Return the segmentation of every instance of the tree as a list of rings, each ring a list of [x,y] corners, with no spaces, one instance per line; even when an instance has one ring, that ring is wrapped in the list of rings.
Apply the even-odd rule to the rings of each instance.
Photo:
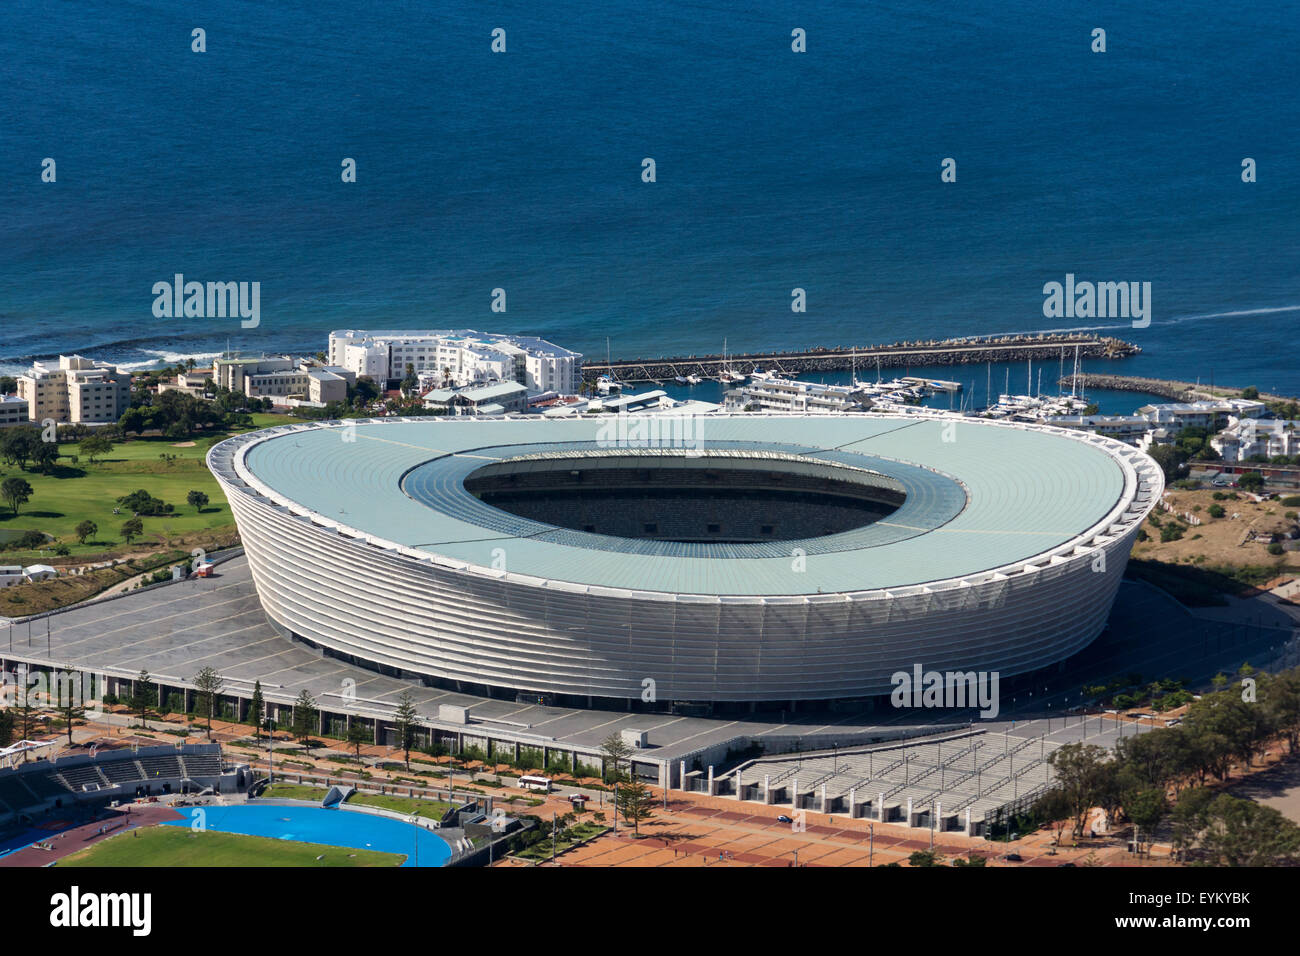
[[[1300,669],[1293,669],[1271,677],[1265,678],[1260,687],[1260,699],[1268,711],[1270,724],[1287,738],[1289,753],[1294,755],[1300,747]]]
[[[6,747],[13,743],[14,739],[15,719],[13,713],[7,709],[2,709],[0,712],[0,748]]]
[[[90,462],[94,464],[97,457],[102,458],[112,452],[114,446],[112,440],[106,435],[101,432],[90,435],[81,441],[79,447],[80,454],[86,455]]]
[[[187,495],[187,503],[194,507],[199,514],[209,504],[209,498],[207,494],[201,491],[195,490],[190,490]]]
[[[1277,809],[1221,793],[1207,807],[1205,813],[1206,827],[1199,837],[1200,848],[1208,865],[1236,867],[1285,866],[1300,863],[1300,826],[1283,816]]]
[[[0,487],[0,492],[6,503],[12,509],[14,516],[18,515],[20,506],[28,502],[33,494],[32,486],[23,478],[14,476],[4,480]]]
[[[1255,493],[1258,493],[1264,486],[1265,482],[1261,473],[1257,471],[1252,471],[1241,475],[1238,480],[1238,486],[1244,490]]]
[[[1253,386],[1247,386],[1241,390],[1240,395],[1241,398],[1247,400],[1255,401],[1259,399],[1259,392],[1257,387]]]
[[[1125,800],[1124,811],[1138,828],[1137,835],[1139,839],[1145,834],[1147,844],[1153,843],[1155,829],[1168,814],[1169,810],[1165,790],[1156,788],[1143,788],[1132,791]],[[1141,841],[1136,849],[1141,853]]]
[[[84,545],[88,539],[98,533],[98,528],[96,523],[90,520],[83,520],[76,526],[75,531],[76,536],[80,544]]]
[[[403,691],[399,698],[398,706],[394,714],[394,728],[397,735],[399,746],[403,749],[406,767],[409,771],[410,753],[419,719],[412,692],[408,689]]]
[[[27,461],[30,461],[37,446],[41,445],[41,434],[38,428],[27,426],[17,426],[0,430],[0,456],[7,465],[16,465],[22,470],[26,470]]]
[[[293,716],[291,728],[293,735],[303,744],[309,744],[311,735],[318,730],[318,716],[317,703],[309,691],[305,687],[295,700],[293,706]]]
[[[1062,831],[1066,823],[1070,821],[1072,810],[1070,803],[1062,789],[1058,787],[1052,787],[1038,798],[1034,804],[1033,811],[1034,816],[1049,821],[1054,829],[1056,836],[1055,843],[1059,845]]]
[[[626,822],[633,824],[635,833],[639,837],[639,821],[651,818],[653,811],[653,798],[647,785],[631,776],[628,780],[619,784],[615,806]]]
[[[47,442],[41,441],[32,448],[32,463],[44,474],[50,474],[59,456],[59,450],[56,442]]]
[[[1073,823],[1073,834],[1076,840],[1082,836],[1088,811],[1098,805],[1102,787],[1102,767],[1109,753],[1103,748],[1092,744],[1070,743],[1062,746],[1049,757],[1048,761],[1055,771],[1058,785],[1064,794]]]
[[[1174,446],[1165,444],[1155,444],[1149,449],[1148,454],[1162,469],[1167,485],[1180,478],[1183,462],[1178,451]]]
[[[260,736],[265,708],[265,703],[260,681],[256,679],[248,709],[248,717],[254,727],[255,741],[260,741]]]
[[[17,708],[18,714],[18,722],[21,727],[21,739],[30,739],[33,730],[37,722],[37,706],[30,689],[24,686],[21,691],[19,704]],[[28,751],[24,751],[24,762],[28,759]]]
[[[199,699],[199,703],[206,715],[207,721],[207,735],[211,737],[211,722],[215,713],[218,696],[224,687],[224,679],[210,666],[205,665],[192,679]]]
[[[69,746],[73,745],[73,731],[74,721],[85,719],[85,707],[77,703],[75,694],[69,692],[66,699],[60,702],[59,711],[64,722],[65,722]]]
[[[144,532],[142,519],[138,517],[134,517],[125,521],[121,527],[121,534],[128,546],[133,539],[141,536]]]
[[[349,727],[347,733],[347,743],[354,748],[355,753],[358,759],[360,759],[360,747],[364,744],[372,743],[372,735],[359,720],[354,720]]]
[[[624,741],[619,733],[613,732],[601,742],[600,748],[605,760],[605,776],[606,782],[618,782],[623,779],[620,764],[631,755],[631,747]]]
[[[134,432],[138,435],[142,435],[144,430],[150,426],[149,416],[146,409],[139,407],[132,407],[123,413],[119,418],[118,425],[124,438],[128,432]]]
[[[152,678],[147,669],[142,669],[134,683],[130,705],[140,716],[141,726],[145,726],[149,707],[154,703],[152,685]]]
[[[363,407],[374,401],[380,395],[380,389],[376,382],[369,376],[359,376],[355,386],[356,404]]]

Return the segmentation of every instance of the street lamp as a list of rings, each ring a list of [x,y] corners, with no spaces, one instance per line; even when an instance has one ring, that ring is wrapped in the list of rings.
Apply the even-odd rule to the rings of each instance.
[[[264,725],[268,732],[268,787],[273,781],[273,755],[274,729],[275,725],[273,719],[267,715],[264,722]]]

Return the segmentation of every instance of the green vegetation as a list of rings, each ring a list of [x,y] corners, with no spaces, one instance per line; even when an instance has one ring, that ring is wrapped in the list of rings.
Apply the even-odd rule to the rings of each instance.
[[[292,783],[273,782],[262,792],[262,797],[269,798],[291,799],[316,802],[323,801],[328,791],[324,788]]]
[[[1265,482],[1263,477],[1259,471],[1252,471],[1243,474],[1239,477],[1237,482],[1238,486],[1244,490],[1257,493],[1264,487]]]
[[[418,716],[415,706],[412,692],[408,689],[403,691],[399,697],[398,704],[393,717],[394,730],[398,738],[399,746],[404,750],[405,769],[410,770],[410,754],[415,741],[415,734],[418,727]]]
[[[1190,702],[1194,697],[1185,687],[1185,680],[1168,678],[1154,681],[1144,686],[1143,675],[1135,673],[1114,679],[1104,685],[1085,685],[1080,689],[1085,698],[1109,702],[1111,706],[1123,710],[1146,706],[1158,712],[1172,710]]]
[[[1083,743],[1066,744],[1049,757],[1057,784],[1040,799],[1030,815],[1040,819],[1068,821],[1076,840],[1082,837],[1090,809],[1101,806],[1113,821],[1130,820],[1137,828],[1137,840],[1150,835],[1172,814],[1176,848],[1188,854],[1193,862],[1222,866],[1253,865],[1294,865],[1300,862],[1300,828],[1277,811],[1206,788],[1207,779],[1228,780],[1235,765],[1249,769],[1275,737],[1285,738],[1289,754],[1295,755],[1300,744],[1300,668],[1269,676],[1244,665],[1239,672],[1240,686],[1231,686],[1227,676],[1215,678],[1218,689],[1189,704],[1183,723],[1171,728],[1159,728],[1121,739],[1113,756],[1103,748]]]
[[[218,696],[224,687],[224,680],[212,666],[204,665],[192,679],[196,690],[196,702],[200,712],[204,714],[207,720],[207,734],[211,737],[211,723],[215,713]]]
[[[121,834],[59,862],[58,867],[185,867],[208,866],[233,867],[310,867],[399,866],[406,860],[404,855],[209,831],[193,832],[183,827],[159,826]]]
[[[395,796],[386,794],[354,793],[346,802],[353,804],[372,806],[390,810],[408,815],[416,815],[431,819],[439,820],[453,805],[447,802]]]
[[[0,487],[0,493],[6,504],[12,511],[14,517],[18,516],[20,507],[29,502],[34,492],[32,486],[25,479],[15,476],[4,479]]]
[[[318,711],[316,701],[305,687],[294,701],[291,730],[295,738],[300,742],[305,744],[309,742],[312,735],[318,731]]]
[[[507,852],[527,860],[542,862],[558,856],[577,845],[606,832],[609,828],[598,822],[575,823],[575,814],[567,813],[551,821],[544,821],[534,817],[523,817],[535,822],[536,826],[513,835],[507,843]]]

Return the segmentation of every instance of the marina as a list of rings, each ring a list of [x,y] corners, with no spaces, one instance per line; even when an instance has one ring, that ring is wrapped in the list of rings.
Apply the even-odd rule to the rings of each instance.
[[[621,383],[648,382],[659,383],[711,379],[728,383],[738,382],[759,369],[789,377],[818,372],[851,371],[860,362],[882,369],[903,369],[907,377],[913,368],[1006,362],[1063,360],[1067,353],[1090,359],[1121,359],[1141,353],[1141,347],[1112,337],[1046,334],[904,342],[862,347],[853,346],[761,353],[728,353],[725,344],[722,354],[713,355],[628,359],[584,364],[583,373],[588,384],[605,377]]]

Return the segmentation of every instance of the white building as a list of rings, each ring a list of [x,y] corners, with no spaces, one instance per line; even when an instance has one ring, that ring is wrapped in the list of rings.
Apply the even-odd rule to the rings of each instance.
[[[524,385],[531,394],[552,391],[567,395],[579,392],[582,355],[536,337],[477,332],[472,330],[393,331],[338,330],[330,333],[328,352],[329,364],[348,369],[357,376],[366,375],[377,381],[405,378],[409,365],[418,373],[426,373],[426,386],[457,387],[495,381],[513,381]]]
[[[1145,405],[1136,410],[1136,414],[1146,417],[1152,428],[1162,428],[1172,437],[1187,428],[1198,427],[1214,432],[1227,427],[1231,418],[1246,419],[1258,418],[1268,409],[1264,402],[1242,399],[1221,399],[1219,400]]]
[[[25,583],[25,579],[22,566],[14,565],[12,566],[0,566],[0,588],[5,588],[19,584]]]
[[[523,412],[527,410],[527,389],[517,382],[499,382],[492,384],[455,389],[440,389],[431,391],[423,397],[425,407],[433,409],[445,409],[448,414],[499,415],[511,412]]]
[[[1277,456],[1292,456],[1300,454],[1300,420],[1280,420],[1234,419],[1231,424],[1211,440],[1211,444],[1227,462],[1245,461],[1255,456],[1270,458]]]
[[[1046,423],[1054,426],[1079,429],[1089,431],[1135,445],[1140,445],[1147,434],[1152,430],[1152,424],[1147,417],[1140,415],[1071,415],[1046,418]]]
[[[130,405],[131,375],[111,365],[74,355],[60,356],[56,368],[36,362],[29,371],[18,378],[18,395],[28,403],[28,420],[38,422],[51,419],[59,423],[96,423],[116,421]]]
[[[26,424],[30,421],[29,416],[29,404],[27,400],[17,395],[2,395],[0,399],[0,427],[22,424]]]
[[[727,392],[724,397],[727,411],[771,411],[805,413],[816,413],[866,411],[866,406],[855,397],[855,388],[845,385],[832,385],[794,380],[756,372],[749,383]]]
[[[279,387],[290,387],[285,383],[275,383],[275,376],[288,377],[294,373],[296,363],[287,356],[272,356],[260,355],[248,357],[223,357],[214,360],[212,377],[218,386],[253,397],[254,393],[250,391],[249,379],[258,378],[257,387],[267,390],[265,394],[289,394],[276,391]],[[294,383],[305,390],[305,380],[299,380]]]

